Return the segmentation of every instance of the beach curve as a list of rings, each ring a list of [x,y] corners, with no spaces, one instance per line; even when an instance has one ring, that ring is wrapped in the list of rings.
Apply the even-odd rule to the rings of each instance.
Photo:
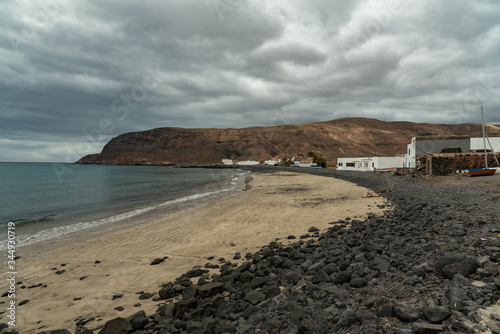
[[[263,245],[277,238],[285,244],[289,235],[299,236],[306,233],[309,227],[314,226],[321,230],[327,229],[332,221],[349,216],[363,218],[369,213],[377,214],[381,212],[376,205],[387,204],[383,198],[360,199],[368,190],[343,180],[281,171],[273,173],[254,173],[248,191],[212,204],[191,208],[152,222],[81,243],[40,254],[27,255],[19,260],[19,277],[25,286],[43,285],[30,289],[20,289],[18,300],[30,300],[18,309],[19,328],[23,328],[23,333],[34,333],[38,331],[66,328],[74,332],[76,318],[95,319],[88,323],[88,328],[96,328],[112,318],[131,315],[141,309],[151,314],[159,304],[151,299],[139,300],[139,291],[157,293],[160,284],[171,281],[194,266],[203,266],[209,257],[232,259],[235,252],[255,252]],[[153,259],[167,257],[164,262],[154,266],[149,265]],[[116,307],[123,307],[123,311],[117,311]]]

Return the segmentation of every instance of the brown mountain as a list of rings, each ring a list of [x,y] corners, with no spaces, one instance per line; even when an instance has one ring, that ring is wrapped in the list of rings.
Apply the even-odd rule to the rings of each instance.
[[[337,157],[378,156],[392,156],[406,153],[406,146],[414,136],[438,135],[468,135],[476,137],[482,136],[481,124],[437,124],[402,122],[387,122],[366,118],[344,118],[330,121],[297,125],[287,125],[268,127],[255,127],[232,129],[199,128],[195,129],[175,128],[158,128],[146,131],[127,133],[117,136],[107,143],[100,154],[94,154],[83,157],[76,163],[83,164],[204,164],[221,163],[221,159],[250,160],[264,160],[305,155],[311,152],[321,155],[329,162],[336,162]],[[487,132],[490,137],[500,136],[500,125],[487,125]]]

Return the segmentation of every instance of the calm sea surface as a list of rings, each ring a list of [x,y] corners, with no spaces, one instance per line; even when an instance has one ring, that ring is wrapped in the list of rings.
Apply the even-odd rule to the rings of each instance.
[[[129,226],[165,216],[176,210],[214,200],[241,191],[244,186],[244,175],[248,172],[232,169],[193,169],[145,166],[108,166],[29,163],[0,163],[0,228],[1,232],[0,249],[6,249],[7,222],[15,222],[19,246],[45,242],[73,233],[82,233],[86,230],[118,225]]]

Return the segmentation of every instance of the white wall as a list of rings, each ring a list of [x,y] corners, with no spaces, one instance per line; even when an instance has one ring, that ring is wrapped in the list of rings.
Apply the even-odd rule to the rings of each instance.
[[[374,171],[375,168],[372,166],[372,162],[369,157],[358,157],[356,158],[338,158],[337,161],[337,170],[343,170],[364,171]],[[351,164],[353,166],[347,166],[347,164]]]
[[[240,161],[236,163],[239,165],[257,165],[260,163],[257,161]]]
[[[306,161],[295,161],[294,164],[295,166],[300,167],[311,167],[311,165],[315,165],[314,163]]]
[[[407,151],[405,155],[405,167],[408,168],[415,168],[416,166],[416,139],[417,138],[413,137],[411,143],[407,145]]]
[[[268,160],[263,163],[265,165],[277,165],[281,164],[281,161],[275,160]]]
[[[415,137],[413,137],[410,144],[407,145],[407,151],[405,154],[405,161],[404,163],[406,168],[416,168],[416,162],[417,150],[420,155],[425,155],[427,152],[432,153],[440,153],[442,148],[447,147],[462,147],[463,150],[466,150],[464,153],[468,152],[466,148],[470,147],[471,150],[473,144],[472,137],[470,140],[468,145],[465,139],[447,139],[425,140],[419,140],[417,141]],[[483,147],[481,142],[481,148]]]
[[[466,153],[470,151],[470,138],[464,137],[458,138],[448,137],[431,136],[427,137],[421,137],[426,139],[420,139],[416,140],[415,150],[416,150],[415,154],[418,156],[425,155],[428,153],[439,154],[443,149],[448,148],[460,148],[463,153]],[[437,139],[431,139],[435,137]]]
[[[373,171],[381,169],[396,168],[402,168],[405,161],[405,157],[360,157],[356,158],[337,158],[337,170],[342,170]],[[353,164],[353,166],[347,166],[347,164]]]
[[[373,157],[371,158],[375,165],[376,170],[377,169],[398,168],[402,168],[404,167],[405,159],[404,157]]]
[[[471,138],[471,145],[470,143],[471,150],[484,150],[483,139],[482,137],[479,138]],[[491,137],[493,138],[489,138],[489,140],[495,152],[500,152],[500,137]],[[486,148],[490,150],[490,147],[487,139],[486,142]]]

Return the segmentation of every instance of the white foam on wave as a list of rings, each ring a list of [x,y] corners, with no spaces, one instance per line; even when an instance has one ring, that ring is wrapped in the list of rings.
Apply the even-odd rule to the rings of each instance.
[[[214,195],[238,189],[237,182],[241,177],[251,172],[249,172],[236,175],[231,175],[231,187],[208,192],[195,194],[167,201],[163,203],[156,205],[127,212],[102,219],[89,222],[82,222],[68,225],[60,226],[40,231],[32,235],[20,236],[18,234],[17,241],[18,247],[21,246],[31,245],[37,243],[47,241],[51,239],[60,237],[71,233],[96,227],[101,225],[113,223],[121,221],[150,211],[158,208],[181,203],[198,199],[212,195]],[[7,249],[7,241],[0,242],[0,251]],[[244,187],[242,184],[240,188]]]

